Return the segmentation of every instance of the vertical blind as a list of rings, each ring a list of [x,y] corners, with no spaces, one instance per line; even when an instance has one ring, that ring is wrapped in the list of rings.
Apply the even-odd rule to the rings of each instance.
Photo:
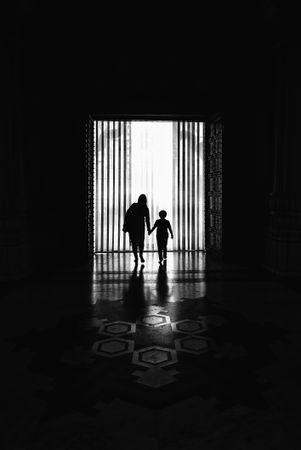
[[[204,250],[204,196],[203,153],[203,123],[195,122],[176,122],[174,126],[173,181],[173,203],[174,231],[175,237],[174,250]]]
[[[94,247],[96,252],[113,251],[122,251],[130,249],[127,237],[122,231],[123,220],[126,210],[131,203],[131,143],[130,122],[122,121],[97,121],[95,128],[96,137],[95,142],[95,171],[94,194],[94,231],[95,229]]]
[[[174,232],[174,240],[169,239],[168,250],[204,250],[204,187],[203,164],[203,123],[183,121],[179,122],[119,121],[95,121],[94,226],[94,252],[126,251],[130,250],[128,235],[121,232],[125,213],[132,202],[136,201],[142,192],[147,195],[151,225],[156,221],[160,209],[166,209]],[[156,250],[155,235],[146,236],[145,245],[146,250]]]

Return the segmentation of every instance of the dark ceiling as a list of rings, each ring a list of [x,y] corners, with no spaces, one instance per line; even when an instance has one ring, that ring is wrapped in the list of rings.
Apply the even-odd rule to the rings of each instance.
[[[88,1],[77,3],[66,1],[48,3],[35,1],[21,0],[10,8],[10,19],[7,23],[6,36],[10,52],[17,32],[19,59],[19,70],[22,87],[32,101],[47,103],[53,107],[60,103],[92,111],[110,111],[115,109],[144,104],[149,109],[153,102],[162,107],[166,104],[193,109],[194,98],[202,102],[204,109],[220,109],[233,98],[253,98],[254,92],[260,95],[269,81],[273,67],[271,60],[274,47],[287,40],[296,41],[297,32],[295,11],[288,8],[287,4],[281,1],[225,2],[199,2],[191,5],[182,3],[165,6],[144,2],[138,8],[133,5]]]

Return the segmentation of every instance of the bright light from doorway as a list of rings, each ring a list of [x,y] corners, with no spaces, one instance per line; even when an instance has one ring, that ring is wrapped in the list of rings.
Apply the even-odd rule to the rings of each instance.
[[[173,126],[172,122],[132,122],[131,144],[132,152],[132,199],[136,202],[141,192],[147,195],[150,212],[151,225],[158,217],[159,211],[163,209],[167,211],[167,217],[172,224],[172,178],[173,138]],[[153,237],[146,240],[146,244],[147,248],[153,248],[154,241]]]
[[[130,245],[128,234],[122,231],[125,212],[133,202],[137,202],[139,195],[143,194],[147,195],[151,226],[158,218],[159,210],[167,210],[167,218],[170,222],[174,233],[174,239],[169,239],[168,250],[202,250],[204,241],[204,221],[203,132],[203,123],[187,121],[146,121],[95,121],[94,188],[94,247],[96,252],[117,251],[130,251]],[[157,250],[155,233],[145,238],[145,250]]]

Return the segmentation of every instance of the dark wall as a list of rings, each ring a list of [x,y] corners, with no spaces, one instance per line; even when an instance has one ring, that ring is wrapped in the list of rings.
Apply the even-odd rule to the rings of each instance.
[[[223,242],[224,256],[227,261],[241,261],[259,265],[262,261],[264,236],[268,220],[268,201],[273,185],[274,153],[274,60],[272,51],[263,56],[259,49],[255,58],[250,57],[244,73],[240,73],[240,77],[234,81],[227,100],[224,105],[224,135],[223,158]]]
[[[86,258],[85,211],[85,187],[84,124],[88,114],[124,113],[159,114],[201,114],[209,117],[217,111],[222,112],[225,124],[224,167],[224,246],[226,258],[230,260],[256,259],[261,252],[266,216],[266,202],[271,189],[273,161],[273,39],[278,40],[273,21],[267,23],[264,12],[257,3],[252,11],[242,12],[235,6],[229,7],[203,4],[202,13],[185,9],[164,11],[155,8],[146,16],[140,10],[136,19],[132,11],[106,11],[90,1],[77,6],[66,3],[45,8],[39,2],[19,2],[17,9],[10,10],[11,18],[6,30],[12,38],[6,39],[7,56],[13,54],[17,62],[16,79],[7,78],[8,83],[17,87],[17,103],[21,112],[23,131],[22,165],[24,169],[28,212],[29,236],[34,266],[39,267],[39,255],[47,253],[48,264],[81,264]]]

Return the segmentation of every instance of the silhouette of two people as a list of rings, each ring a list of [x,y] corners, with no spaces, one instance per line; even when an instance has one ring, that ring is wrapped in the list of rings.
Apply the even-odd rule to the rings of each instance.
[[[161,264],[163,260],[167,260],[167,245],[169,234],[173,239],[173,232],[170,223],[166,218],[167,212],[162,209],[159,213],[160,219],[156,220],[154,226],[150,229],[150,222],[149,209],[147,205],[147,199],[145,195],[141,194],[138,199],[138,202],[131,205],[126,212],[123,227],[123,231],[129,233],[130,242],[131,244],[135,263],[138,263],[138,251],[142,263],[146,262],[145,261],[143,256],[145,235],[145,224],[149,235],[157,228],[157,232],[156,234],[159,258],[159,263]]]

